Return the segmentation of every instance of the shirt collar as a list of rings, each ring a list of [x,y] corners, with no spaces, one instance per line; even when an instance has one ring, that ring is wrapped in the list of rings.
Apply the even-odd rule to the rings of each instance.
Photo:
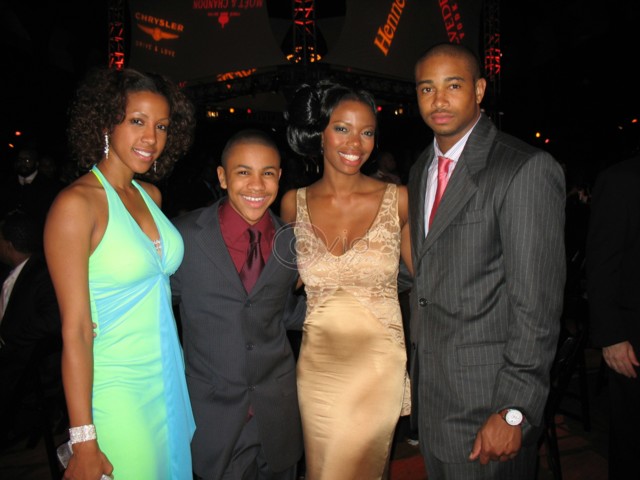
[[[471,128],[467,131],[463,137],[457,142],[446,152],[442,152],[436,140],[434,140],[434,149],[436,157],[439,156],[444,156],[452,160],[456,163],[459,159],[470,135],[474,129],[480,119],[480,114],[478,118]]]
[[[228,200],[224,200],[219,207],[219,220],[225,231],[228,239],[234,242],[240,239],[245,233],[248,228],[252,226],[242,218],[238,212],[231,206]],[[269,230],[274,228],[271,216],[267,210],[263,216],[253,227],[258,229],[262,234],[263,239]]]
[[[21,177],[23,176],[18,175],[18,178],[20,185],[31,184],[35,178],[38,173],[37,169],[36,171],[33,172],[33,173],[26,177]]]

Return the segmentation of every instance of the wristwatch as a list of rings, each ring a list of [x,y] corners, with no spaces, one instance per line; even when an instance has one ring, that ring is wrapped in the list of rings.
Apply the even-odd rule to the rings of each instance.
[[[502,417],[508,425],[513,426],[517,426],[521,425],[524,420],[524,416],[520,410],[515,409],[511,408],[507,408],[500,413]]]

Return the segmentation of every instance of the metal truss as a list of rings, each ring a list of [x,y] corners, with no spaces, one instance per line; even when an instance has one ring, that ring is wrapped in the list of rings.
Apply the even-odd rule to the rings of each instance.
[[[109,38],[108,41],[108,65],[110,69],[115,69],[120,70],[124,68],[125,64],[125,40],[124,36],[125,26],[125,0],[109,0],[108,5]]]
[[[487,82],[487,91],[485,95],[485,107],[486,112],[492,119],[499,129],[501,125],[501,114],[498,102],[500,97],[501,83],[501,59],[502,55],[500,39],[500,0],[484,0],[483,7],[484,58],[484,71]]]

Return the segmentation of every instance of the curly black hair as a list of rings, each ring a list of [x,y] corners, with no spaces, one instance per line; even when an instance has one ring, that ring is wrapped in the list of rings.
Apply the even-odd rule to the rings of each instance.
[[[288,123],[287,128],[287,138],[290,148],[299,155],[316,157],[321,155],[321,135],[328,125],[330,117],[337,105],[346,100],[352,100],[360,102],[370,107],[375,117],[377,113],[377,107],[373,96],[365,90],[357,90],[344,85],[328,81],[322,81],[313,86],[304,83],[297,90],[284,116]]]
[[[167,99],[170,109],[170,125],[168,130],[167,143],[154,168],[140,177],[153,182],[170,174],[175,164],[189,149],[193,140],[195,124],[194,108],[187,96],[169,79],[159,74],[142,72],[129,68],[121,70],[97,68],[90,71],[79,87],[69,110],[68,140],[71,153],[82,170],[88,170],[102,158],[104,146],[104,131],[112,132],[114,127],[124,121],[128,95],[137,92],[150,92],[162,95]]]

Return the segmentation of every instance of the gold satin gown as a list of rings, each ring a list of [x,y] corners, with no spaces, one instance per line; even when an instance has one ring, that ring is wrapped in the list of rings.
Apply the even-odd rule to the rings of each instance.
[[[370,480],[382,478],[398,418],[411,412],[402,321],[397,292],[400,246],[400,226],[397,204],[397,185],[388,184],[375,220],[363,238],[358,240],[342,256],[334,256],[326,247],[327,241],[318,237],[311,225],[306,202],[306,189],[297,190],[297,216],[295,229],[299,271],[307,294],[307,315],[304,322],[302,342],[297,367],[297,382],[304,437],[307,480]]]

